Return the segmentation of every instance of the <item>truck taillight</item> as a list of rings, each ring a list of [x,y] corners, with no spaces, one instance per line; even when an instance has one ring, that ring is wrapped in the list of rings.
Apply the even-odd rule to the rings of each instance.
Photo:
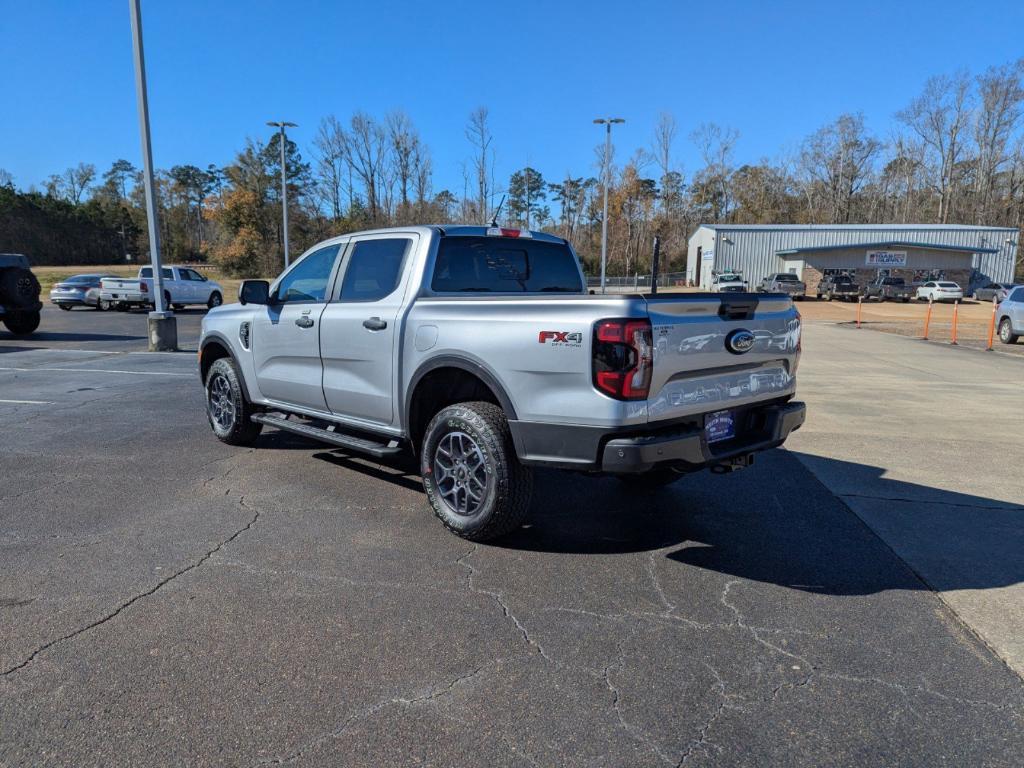
[[[148,292],[148,285],[144,282],[140,281],[140,289],[142,293]]]
[[[597,389],[608,396],[621,400],[645,400],[649,394],[653,370],[653,350],[651,322],[647,319],[607,319],[596,322],[594,329],[592,360],[593,382]]]

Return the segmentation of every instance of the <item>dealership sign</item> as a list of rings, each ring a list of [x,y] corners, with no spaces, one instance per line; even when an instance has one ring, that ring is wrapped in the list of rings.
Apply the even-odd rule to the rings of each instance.
[[[866,258],[866,265],[876,267],[899,267],[906,266],[907,262],[907,252],[903,251],[896,251],[878,250],[876,251],[867,251]]]

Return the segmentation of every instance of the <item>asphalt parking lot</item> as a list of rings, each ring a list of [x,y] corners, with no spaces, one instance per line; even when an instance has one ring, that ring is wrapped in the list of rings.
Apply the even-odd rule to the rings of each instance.
[[[540,472],[530,526],[494,545],[472,545],[447,534],[427,509],[418,479],[406,463],[378,464],[268,430],[255,450],[223,446],[209,433],[193,354],[145,354],[145,315],[46,309],[39,334],[0,342],[0,765],[187,765],[711,766],[820,765],[1020,766],[1024,746],[1024,654],[1021,648],[1024,518],[1019,403],[1020,360],[825,324],[808,325],[800,377],[810,421],[785,449],[766,454],[750,469],[729,476],[693,475],[660,493],[637,498],[614,480]],[[181,347],[195,351],[200,311],[179,321]],[[974,429],[989,402],[999,402],[1000,429]]]

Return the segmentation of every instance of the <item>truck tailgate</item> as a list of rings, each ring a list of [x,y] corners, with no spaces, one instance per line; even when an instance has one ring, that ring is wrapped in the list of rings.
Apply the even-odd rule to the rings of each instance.
[[[653,337],[654,363],[648,407],[648,420],[659,421],[739,406],[792,394],[795,390],[796,363],[798,359],[800,328],[799,314],[788,296],[777,294],[715,294],[646,296]],[[754,341],[748,350],[731,349],[726,340],[741,331],[749,331]]]

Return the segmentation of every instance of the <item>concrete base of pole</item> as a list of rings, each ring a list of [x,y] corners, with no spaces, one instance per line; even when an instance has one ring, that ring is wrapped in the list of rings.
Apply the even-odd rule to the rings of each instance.
[[[150,352],[165,351],[177,351],[177,328],[176,319],[172,312],[150,312],[148,316],[148,348]]]

